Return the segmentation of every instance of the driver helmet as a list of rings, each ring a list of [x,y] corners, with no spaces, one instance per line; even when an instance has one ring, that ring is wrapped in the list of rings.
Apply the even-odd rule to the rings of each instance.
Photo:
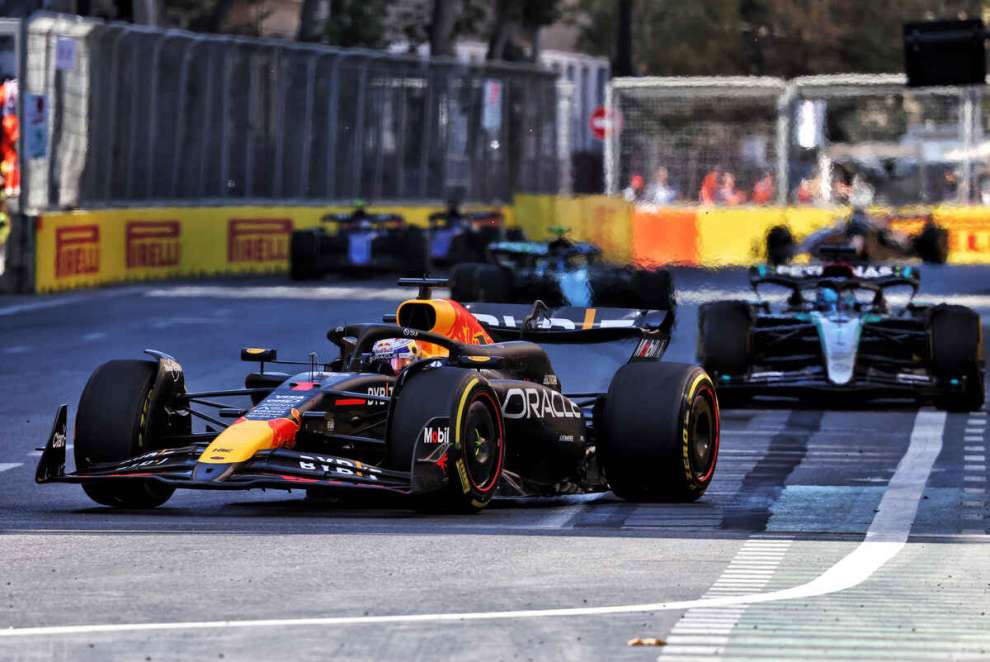
[[[372,350],[372,360],[379,370],[385,374],[397,375],[407,366],[422,356],[416,341],[409,339],[389,338],[378,341],[374,344]]]
[[[830,287],[823,287],[818,290],[816,303],[818,308],[822,310],[829,311],[837,309],[839,301],[839,296],[837,291]]]

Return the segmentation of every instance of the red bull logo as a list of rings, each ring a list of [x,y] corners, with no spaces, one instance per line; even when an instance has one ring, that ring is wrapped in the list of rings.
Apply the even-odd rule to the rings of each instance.
[[[166,220],[164,221],[128,221],[126,225],[126,269],[177,267],[181,259],[180,225],[178,220]]]
[[[288,247],[293,225],[292,219],[229,219],[228,224],[228,245],[227,258],[230,263],[245,262],[285,262],[288,258]]]
[[[81,225],[81,226],[57,228],[55,236],[55,278],[61,278],[98,273],[100,266],[100,229],[98,225]]]

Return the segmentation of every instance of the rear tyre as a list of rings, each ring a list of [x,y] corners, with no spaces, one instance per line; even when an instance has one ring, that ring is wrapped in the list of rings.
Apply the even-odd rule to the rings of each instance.
[[[403,259],[403,274],[409,276],[423,276],[429,272],[429,241],[427,235],[421,228],[414,226],[408,226],[402,233],[402,244],[400,248]]]
[[[766,239],[766,248],[767,260],[770,264],[775,265],[785,264],[793,259],[796,247],[796,243],[792,234],[787,226],[775,226],[768,231]]]
[[[736,375],[745,373],[749,367],[751,344],[751,316],[748,304],[741,301],[721,301],[702,305],[699,311],[698,359],[707,371],[713,373]]]
[[[509,273],[496,265],[473,263],[458,264],[452,269],[448,280],[451,292],[451,298],[460,302],[509,302],[511,298],[511,282]]]
[[[984,403],[984,366],[982,328],[978,313],[964,306],[943,304],[932,308],[929,327],[932,369],[939,382],[943,384],[955,379],[964,383],[963,392],[953,391],[936,397],[933,402],[938,408],[950,411],[973,411],[981,408]]]
[[[633,278],[633,286],[640,300],[642,307],[652,310],[671,310],[675,307],[674,291],[671,273],[663,269],[644,269],[635,271]]]
[[[152,402],[152,388],[158,367],[156,362],[135,360],[116,360],[105,363],[96,369],[85,386],[79,403],[75,429],[74,454],[77,470],[84,470],[97,463],[119,462],[158,448],[155,437],[160,425],[164,424],[162,417],[155,409],[157,403]],[[82,483],[83,490],[97,503],[113,507],[143,509],[156,507],[169,500],[175,489],[150,480],[120,479],[114,482]]]
[[[459,302],[470,302],[479,300],[478,279],[478,269],[483,265],[475,263],[462,263],[454,266],[451,270],[448,279],[449,286],[452,299]]]
[[[289,270],[290,279],[298,281],[316,279],[320,274],[317,266],[319,254],[320,241],[319,230],[303,230],[293,232],[290,243]]]
[[[719,439],[719,413],[714,384],[702,368],[685,364],[642,362],[624,365],[613,377],[602,412],[603,437],[599,443],[602,464],[609,484],[615,494],[628,501],[663,501],[686,502],[700,499],[712,480],[717,462]]]
[[[949,242],[948,231],[933,222],[928,222],[924,227],[922,231],[914,240],[914,249],[918,256],[926,263],[943,264],[947,261],[949,249]]]
[[[416,445],[424,427],[436,418],[450,418],[449,447],[447,453],[447,481],[440,491],[420,496],[418,500],[419,508],[452,512],[477,512],[487,506],[496,491],[501,475],[505,452],[504,429],[497,398],[492,390],[478,375],[477,371],[452,368],[441,368],[426,371],[412,376],[396,396],[388,429],[387,463],[390,468],[407,472],[412,468]]]

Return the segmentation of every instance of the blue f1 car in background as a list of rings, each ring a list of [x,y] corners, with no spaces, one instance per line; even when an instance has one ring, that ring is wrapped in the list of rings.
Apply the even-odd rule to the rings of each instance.
[[[420,276],[428,270],[428,237],[421,228],[408,224],[402,216],[395,214],[374,214],[367,211],[363,203],[359,203],[350,214],[328,214],[322,218],[320,227],[293,231],[290,245],[290,277],[294,280],[316,279],[331,273],[396,273]],[[333,227],[335,231],[329,232],[327,227]]]
[[[550,242],[521,241],[496,242],[489,246],[486,261],[454,265],[450,273],[451,296],[457,301],[520,303],[542,300],[551,306],[597,306],[668,310],[675,306],[671,273],[662,269],[617,265],[603,261],[601,249],[593,244],[572,241],[566,238],[567,228],[556,227],[550,229],[559,236]]]
[[[456,205],[451,205],[448,209],[431,214],[428,219],[429,225],[430,257],[433,266],[448,266],[464,262],[480,262],[485,260],[486,251],[491,244],[505,240],[523,240],[522,231],[515,229],[506,229],[503,214],[497,210],[485,210],[462,213]]]

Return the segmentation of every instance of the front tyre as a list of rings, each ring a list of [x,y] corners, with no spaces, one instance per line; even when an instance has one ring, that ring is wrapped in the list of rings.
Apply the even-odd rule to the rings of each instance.
[[[487,506],[496,491],[501,475],[505,452],[504,428],[496,395],[476,371],[447,367],[423,371],[410,377],[397,395],[390,419],[387,441],[387,465],[395,470],[409,471],[413,466],[417,443],[425,427],[439,419],[449,420],[449,445],[446,452],[446,484],[439,492],[422,495],[419,504],[427,509],[455,512],[476,512]]]
[[[701,497],[711,482],[717,462],[719,442],[719,411],[714,385],[706,372],[700,367],[676,363],[643,362],[624,365],[612,380],[601,415],[603,437],[599,441],[599,452],[609,485],[615,494],[628,501],[656,501],[689,502]]]
[[[84,388],[78,407],[75,431],[74,454],[77,470],[83,471],[95,464],[120,462],[158,448],[155,437],[165,422],[152,399],[152,388],[158,369],[157,362],[135,360],[115,360],[103,364],[95,370]],[[100,504],[114,507],[142,509],[157,507],[169,499],[175,489],[150,480],[122,479],[81,484],[89,497]]]
[[[319,265],[322,231],[318,229],[310,229],[308,230],[297,230],[292,233],[290,241],[289,260],[289,275],[292,280],[298,281],[315,279],[321,276]]]

